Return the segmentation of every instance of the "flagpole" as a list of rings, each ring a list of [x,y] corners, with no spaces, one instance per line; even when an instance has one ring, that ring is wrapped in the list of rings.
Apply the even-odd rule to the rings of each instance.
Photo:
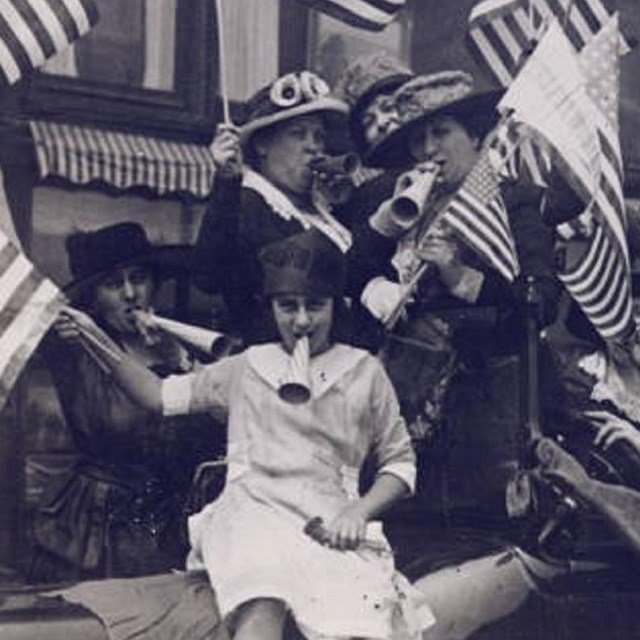
[[[220,94],[222,102],[223,112],[224,125],[232,125],[229,106],[226,57],[226,52],[224,32],[224,24],[222,8],[222,0],[216,0],[216,18],[218,42],[219,66],[219,81]]]

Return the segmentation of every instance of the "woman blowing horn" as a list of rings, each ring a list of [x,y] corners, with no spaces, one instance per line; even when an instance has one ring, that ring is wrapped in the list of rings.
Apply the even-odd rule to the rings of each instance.
[[[258,253],[267,244],[313,227],[329,238],[345,253],[351,244],[350,232],[334,217],[325,199],[317,197],[317,165],[329,150],[328,140],[338,138],[346,122],[348,106],[332,96],[325,81],[307,70],[283,76],[256,93],[247,103],[248,119],[240,129],[224,127],[218,131],[211,148],[216,170],[209,206],[199,231],[194,254],[195,285],[208,292],[221,294],[229,311],[229,328],[241,336],[248,345],[275,338],[277,333],[267,308],[261,301],[260,291],[262,274]]]
[[[434,623],[428,606],[394,569],[392,552],[375,519],[391,505],[411,492],[415,475],[414,456],[392,388],[379,362],[367,352],[332,341],[334,299],[341,295],[343,260],[340,250],[319,231],[310,230],[264,247],[260,255],[265,274],[264,291],[279,331],[279,341],[257,346],[191,373],[162,381],[123,353],[116,360],[107,354],[114,378],[146,408],[168,415],[204,411],[220,406],[229,411],[228,438],[229,463],[227,483],[221,496],[189,520],[192,547],[188,567],[207,569],[221,609],[236,640],[260,638],[274,640],[282,637],[285,612],[290,611],[306,638],[421,638],[421,631]],[[283,401],[277,392],[289,371],[290,355],[301,338],[309,339],[310,400],[302,405]],[[91,332],[98,341],[106,338],[88,317],[70,309],[63,315],[69,332]],[[377,462],[377,474],[369,490],[361,495],[358,488],[359,470],[370,453]],[[306,527],[321,518],[323,527]]]
[[[190,490],[192,476],[198,464],[219,454],[223,447],[208,416],[165,419],[138,406],[112,378],[102,346],[87,334],[78,335],[62,317],[55,323],[43,353],[53,377],[66,424],[76,448],[77,460],[61,484],[51,487],[35,517],[36,552],[31,579],[35,581],[58,581],[84,578],[140,575],[165,571],[182,566],[187,549],[186,530],[181,524],[185,500]],[[77,232],[68,237],[66,245],[73,281],[64,291],[73,304],[85,310],[115,348],[108,352],[122,351],[138,363],[162,376],[189,371],[194,363],[189,353],[169,335],[157,335],[149,344],[139,332],[135,313],[149,310],[161,283],[182,273],[187,259],[188,246],[152,246],[140,224],[120,223],[89,231]],[[186,437],[177,440],[178,431]]]

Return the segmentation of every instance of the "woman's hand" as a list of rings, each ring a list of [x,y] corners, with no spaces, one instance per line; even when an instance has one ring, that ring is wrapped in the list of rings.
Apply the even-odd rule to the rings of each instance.
[[[233,178],[241,175],[243,162],[238,129],[232,125],[220,124],[217,129],[215,137],[210,147],[210,149],[216,169],[224,178]]]
[[[96,334],[101,334],[102,332],[89,315],[79,310],[69,306],[66,306],[61,309],[57,318],[53,324],[53,328],[59,337],[66,341],[73,343],[77,343],[81,340],[83,333]]]
[[[356,500],[351,502],[334,518],[326,525],[324,530],[325,542],[330,547],[341,550],[351,550],[355,549],[364,541],[367,523],[367,518],[365,514],[360,500]]]
[[[466,267],[460,258],[459,247],[455,240],[442,233],[436,232],[432,233],[428,232],[425,237],[420,243],[416,250],[417,255],[424,261],[437,267],[441,281],[449,291],[453,293],[456,288],[460,283],[464,275]]]
[[[640,452],[640,431],[630,422],[606,411],[589,411],[584,414],[592,423],[598,427],[597,433],[594,439],[594,444],[604,449],[607,449],[616,442],[625,441],[633,446]]]

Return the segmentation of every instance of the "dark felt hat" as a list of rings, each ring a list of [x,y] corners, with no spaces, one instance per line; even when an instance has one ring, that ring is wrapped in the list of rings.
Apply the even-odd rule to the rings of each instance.
[[[240,142],[246,149],[256,132],[298,116],[316,113],[335,119],[336,124],[342,126],[346,131],[346,120],[349,108],[345,102],[332,96],[328,84],[321,78],[308,70],[297,73],[289,73],[279,78],[269,85],[258,91],[246,104],[246,123],[240,128]]]
[[[64,289],[68,297],[73,300],[83,295],[113,270],[135,264],[147,265],[153,269],[159,279],[166,278],[188,270],[189,266],[191,246],[185,245],[172,245],[156,246],[151,244],[142,225],[131,222],[123,222],[93,230],[76,232],[66,238],[66,247],[72,280]]]
[[[419,76],[401,86],[394,94],[394,99],[401,122],[400,127],[391,132],[371,153],[370,162],[376,166],[391,168],[403,167],[411,160],[410,147],[410,140],[415,127],[423,125],[428,119],[441,115],[450,115],[466,125],[482,138],[498,121],[499,115],[495,108],[504,93],[503,89],[480,92],[474,90],[472,77],[463,71],[445,71],[432,74]]]
[[[313,228],[303,232],[266,246],[260,251],[260,258],[263,268],[264,278],[263,291],[266,296],[289,294],[335,297],[341,295],[343,286],[345,265],[344,254],[325,234]]]

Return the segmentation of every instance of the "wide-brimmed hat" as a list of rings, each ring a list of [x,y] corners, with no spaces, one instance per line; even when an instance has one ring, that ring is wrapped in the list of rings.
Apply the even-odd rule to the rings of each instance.
[[[316,74],[309,71],[304,71],[297,73],[289,73],[279,78],[269,85],[258,91],[246,104],[246,121],[240,130],[240,143],[247,149],[252,137],[256,132],[298,116],[316,113],[335,118],[336,122],[346,127],[346,120],[349,108],[345,102],[332,96],[326,82]]]
[[[188,272],[191,249],[189,245],[167,245],[157,246],[150,243],[143,226],[132,222],[123,222],[90,231],[81,231],[71,234],[65,241],[72,280],[64,288],[65,293],[69,299],[74,300],[83,296],[113,270],[135,264],[147,265],[153,269],[159,280]]]
[[[401,62],[385,53],[378,53],[360,57],[347,67],[338,80],[334,89],[334,94],[348,103],[351,108],[349,115],[349,127],[354,145],[357,151],[365,163],[369,163],[369,158],[372,152],[380,141],[375,141],[371,143],[366,140],[365,131],[362,121],[363,114],[377,96],[392,93],[416,75]]]
[[[449,115],[459,120],[482,138],[497,122],[499,117],[496,108],[504,90],[494,90],[482,92],[475,91],[472,77],[465,72],[453,70],[418,76],[403,85],[394,93],[394,99],[401,122],[400,127],[391,132],[376,148],[371,155],[371,163],[386,168],[405,166],[410,158],[410,138],[416,126],[423,125],[426,120],[438,115]]]
[[[259,253],[264,275],[263,292],[265,296],[289,294],[296,295],[312,295],[334,297],[341,295],[344,281],[345,269],[344,253],[326,235],[314,228],[265,246]]]

